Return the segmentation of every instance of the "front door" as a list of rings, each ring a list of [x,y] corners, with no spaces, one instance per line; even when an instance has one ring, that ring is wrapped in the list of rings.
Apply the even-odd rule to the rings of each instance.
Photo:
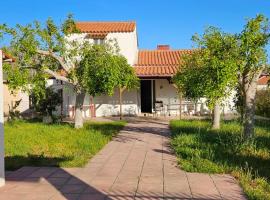
[[[151,80],[141,80],[141,112],[144,113],[152,113],[152,93],[151,89],[152,87]]]

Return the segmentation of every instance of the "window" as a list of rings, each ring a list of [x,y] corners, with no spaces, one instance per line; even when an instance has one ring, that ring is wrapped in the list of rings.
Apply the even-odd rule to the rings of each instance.
[[[94,44],[99,45],[105,44],[104,43],[104,39],[99,38],[95,38],[94,40]]]

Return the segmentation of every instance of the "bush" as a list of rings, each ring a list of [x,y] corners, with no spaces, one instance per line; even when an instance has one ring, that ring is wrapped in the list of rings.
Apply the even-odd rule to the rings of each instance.
[[[258,115],[266,117],[270,117],[270,88],[267,88],[269,89],[257,91],[256,104],[256,111],[255,109],[256,115]]]
[[[33,107],[36,112],[42,115],[44,121],[45,118],[49,123],[56,119],[56,118],[53,114],[55,110],[56,112],[57,106],[60,106],[62,102],[62,98],[60,92],[59,91],[55,91],[51,88],[46,88],[46,90],[44,98],[40,99],[33,95],[32,98]],[[51,119],[46,119],[49,117]]]

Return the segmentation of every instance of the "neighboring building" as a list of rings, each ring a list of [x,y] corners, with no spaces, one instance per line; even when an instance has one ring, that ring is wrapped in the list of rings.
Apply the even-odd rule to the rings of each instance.
[[[5,74],[4,72],[3,77],[3,88],[4,106],[4,116],[7,117],[9,116],[10,111],[14,111],[16,110],[20,112],[21,113],[23,113],[29,110],[29,95],[26,93],[19,90],[17,91],[11,91],[8,87]],[[3,58],[5,61],[10,60],[10,61],[14,61],[14,59],[10,56],[6,54],[3,54]]]
[[[262,74],[259,79],[258,81],[257,90],[260,90],[269,88],[269,83],[270,85],[269,78],[270,80],[269,74],[265,74],[267,73],[263,74]]]

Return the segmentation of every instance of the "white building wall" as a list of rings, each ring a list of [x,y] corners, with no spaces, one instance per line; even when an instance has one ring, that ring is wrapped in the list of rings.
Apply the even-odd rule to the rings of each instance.
[[[110,40],[116,40],[118,45],[120,49],[120,54],[126,57],[127,60],[130,65],[133,65],[137,62],[138,46],[137,36],[136,27],[133,32],[122,32],[108,33],[108,34],[105,39],[105,40],[109,41]],[[88,34],[89,33],[82,33],[78,34],[74,34],[68,38],[71,40],[76,40],[80,41],[87,40],[91,43],[95,42],[94,41],[93,39],[86,39]]]
[[[113,96],[104,95],[97,97],[94,98],[96,114],[97,117],[106,116],[110,116],[119,115],[120,108],[119,99],[119,92],[120,91],[116,90]],[[139,96],[139,92],[136,90],[132,90],[130,91],[125,91],[123,92],[122,101],[122,107],[123,115],[129,116],[133,116],[138,114],[139,112],[139,108],[138,104],[139,100],[138,101]]]
[[[156,97],[156,101],[162,101],[164,105],[164,112],[168,115],[179,115],[179,96],[178,96],[176,88],[165,79],[157,79],[155,81]],[[197,113],[206,114],[210,112],[209,109],[206,104],[207,100],[204,98],[200,98],[196,104],[195,106],[194,102],[193,102],[183,99],[182,102],[182,113],[189,114],[189,115]],[[235,93],[232,93],[232,95],[226,99],[223,103],[224,107],[223,105],[222,111],[224,114],[235,113],[236,111],[234,106],[234,102],[233,100]]]
[[[96,117],[100,117],[109,116],[119,115],[120,106],[119,103],[119,93],[116,89],[113,96],[103,95],[95,97],[92,102],[94,104]],[[123,103],[122,107],[123,115],[132,116],[137,115],[139,112],[139,108],[138,103],[139,93],[137,90],[133,90],[129,91],[125,90],[122,97]],[[65,86],[63,90],[64,90],[63,101],[63,112],[66,116],[71,117],[74,115],[75,98],[76,98],[71,86]],[[83,117],[87,118],[92,116],[91,115],[90,107],[91,101],[91,97],[88,95],[86,95],[84,102]]]

